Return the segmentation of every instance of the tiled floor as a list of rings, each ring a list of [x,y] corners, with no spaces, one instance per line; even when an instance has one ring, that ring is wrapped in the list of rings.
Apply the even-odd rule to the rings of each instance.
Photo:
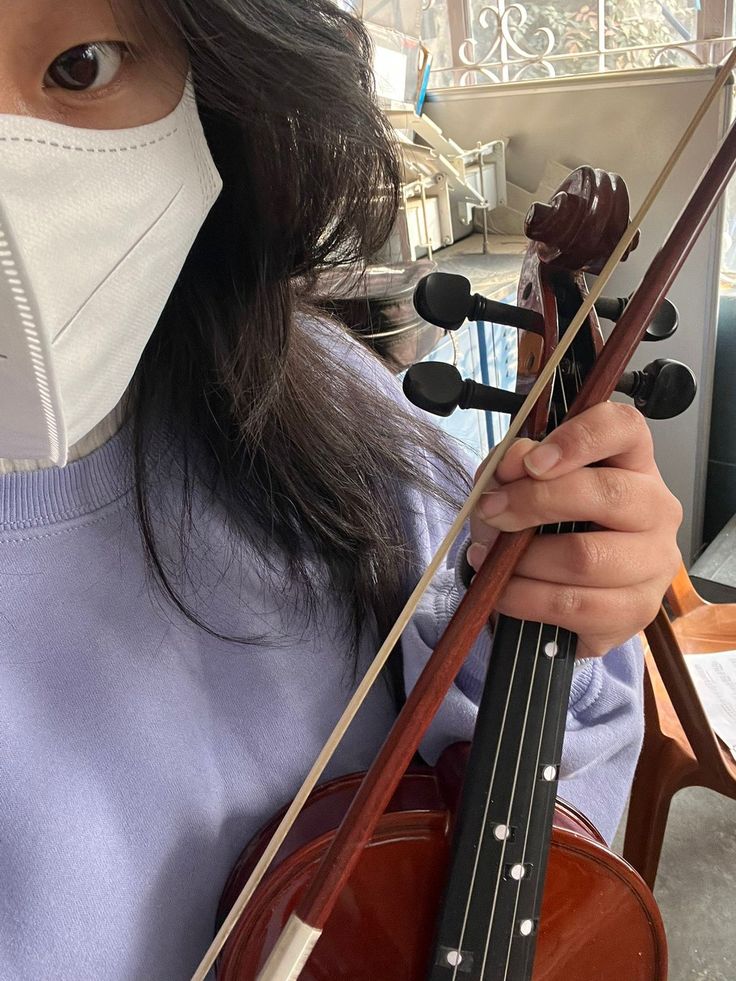
[[[680,791],[673,801],[655,892],[667,928],[670,962],[669,981],[736,981],[736,802],[699,788]],[[620,836],[613,847],[620,847]]]

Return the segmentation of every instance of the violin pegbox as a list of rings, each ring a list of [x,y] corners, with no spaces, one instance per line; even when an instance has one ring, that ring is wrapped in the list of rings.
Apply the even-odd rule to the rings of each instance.
[[[629,223],[629,201],[626,185],[618,175],[584,166],[571,174],[547,204],[534,204],[527,217],[527,234],[531,241],[525,257],[519,287],[519,305],[501,303],[473,292],[470,281],[463,276],[442,272],[431,273],[418,283],[413,301],[420,316],[445,330],[456,330],[469,321],[480,321],[509,326],[518,331],[519,365],[516,394],[463,378],[455,366],[429,361],[412,366],[405,376],[403,386],[407,398],[420,409],[445,417],[459,408],[516,415],[545,362],[549,358],[586,295],[585,273],[599,274]],[[533,412],[524,432],[541,439],[549,428],[548,416],[552,415],[553,425],[566,413],[573,396],[604,343],[597,317],[617,322],[629,304],[628,298],[599,297],[587,322],[559,370],[556,387],[551,384]],[[695,398],[697,387],[693,373],[684,364],[659,358],[642,370],[624,372],[615,390],[630,396],[645,416],[658,419],[671,418],[686,410]],[[643,340],[660,341],[671,337],[678,325],[678,311],[668,299],[663,301]],[[638,230],[625,256],[635,248],[639,240]]]
[[[523,394],[529,391],[587,293],[585,273],[599,274],[630,223],[630,200],[625,182],[619,175],[584,166],[574,171],[560,186],[548,203],[534,203],[527,215],[524,232],[531,241],[524,260],[518,288],[518,305],[540,315],[544,323],[543,335],[527,333],[520,336],[517,390]],[[587,372],[604,344],[596,312],[592,312],[576,340],[567,367],[580,379]],[[550,384],[548,391],[538,402],[527,423],[526,435],[541,440],[549,430],[549,416],[554,408],[553,397],[560,396],[560,412],[564,411],[567,398],[564,391]],[[638,231],[625,257],[638,245]]]

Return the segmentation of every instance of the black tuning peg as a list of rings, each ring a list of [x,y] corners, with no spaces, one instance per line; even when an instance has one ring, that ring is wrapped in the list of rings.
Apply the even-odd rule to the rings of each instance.
[[[635,404],[645,417],[653,419],[666,419],[673,418],[685,411],[693,402],[697,393],[697,381],[692,371],[685,365],[676,361],[665,359],[657,359],[640,371],[636,370],[624,373],[616,390],[633,398]]]
[[[459,371],[452,365],[441,362],[420,362],[406,372],[403,383],[403,389],[406,396],[417,407],[439,416],[449,416],[458,408],[500,412],[514,415],[523,403],[524,399],[522,395],[463,379]]]
[[[423,319],[445,330],[457,330],[467,321],[484,321],[506,325],[522,330],[542,334],[544,329],[543,317],[537,312],[513,305],[491,300],[479,294],[472,294],[470,281],[460,275],[445,273],[432,273],[420,281],[415,290],[414,303],[416,310]]]
[[[679,314],[677,309],[671,301],[665,299],[659,307],[644,336],[643,341],[659,341],[671,337],[679,327]],[[615,322],[620,318],[627,306],[630,298],[614,298],[602,297],[595,302],[595,310],[599,317]]]
[[[457,330],[467,321],[484,321],[501,324],[539,334],[544,332],[543,317],[535,311],[489,299],[477,293],[472,294],[470,281],[461,275],[445,273],[432,273],[420,281],[415,290],[414,303],[416,310],[423,319],[445,330]],[[679,316],[676,306],[670,301],[664,299],[643,337],[644,341],[660,341],[671,337],[679,327]],[[627,306],[630,298],[601,297],[595,304],[595,310],[599,317],[615,322],[620,318]]]
[[[459,371],[452,365],[441,362],[421,362],[411,367],[404,376],[403,389],[406,396],[417,407],[439,416],[448,417],[458,408],[505,413],[514,416],[525,400],[522,395],[478,383],[470,379],[463,379]],[[653,419],[668,419],[679,415],[691,405],[697,392],[697,382],[691,370],[679,362],[659,358],[640,371],[634,370],[623,375],[615,391],[632,397],[635,404],[645,417]]]

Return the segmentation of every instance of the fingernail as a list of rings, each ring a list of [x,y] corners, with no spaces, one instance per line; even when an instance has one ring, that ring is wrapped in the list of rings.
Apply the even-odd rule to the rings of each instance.
[[[469,547],[466,556],[468,564],[477,572],[483,563],[488,552],[488,548],[479,543],[475,543]]]
[[[560,447],[553,443],[543,444],[529,453],[524,459],[524,464],[528,472],[536,476],[540,476],[548,472],[560,461],[562,454]]]
[[[506,510],[508,506],[508,496],[506,492],[502,491],[494,491],[483,495],[481,506],[481,510],[483,515],[488,518],[494,517],[500,514]]]

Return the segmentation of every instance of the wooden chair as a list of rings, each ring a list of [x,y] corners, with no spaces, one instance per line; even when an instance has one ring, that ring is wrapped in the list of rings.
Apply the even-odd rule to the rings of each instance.
[[[638,871],[650,887],[654,886],[671,799],[678,790],[690,786],[704,787],[736,799],[736,762],[711,727],[688,671],[683,655],[736,649],[736,603],[712,604],[703,600],[695,590],[683,565],[666,596],[673,614],[671,621],[663,608],[646,633],[647,639],[645,689],[645,739],[633,786],[625,835],[624,856]]]

